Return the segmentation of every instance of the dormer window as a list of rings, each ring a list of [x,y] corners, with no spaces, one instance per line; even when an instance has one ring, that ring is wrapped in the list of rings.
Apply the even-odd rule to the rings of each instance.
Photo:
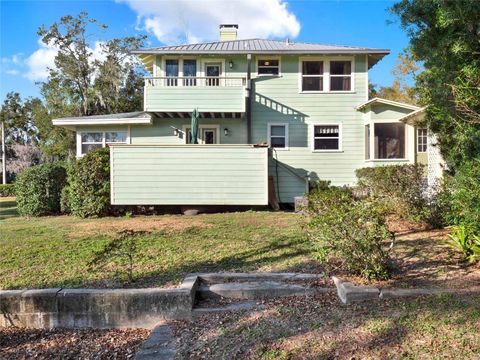
[[[276,76],[279,75],[279,60],[277,59],[259,59],[257,63],[257,74],[260,75],[272,75]]]

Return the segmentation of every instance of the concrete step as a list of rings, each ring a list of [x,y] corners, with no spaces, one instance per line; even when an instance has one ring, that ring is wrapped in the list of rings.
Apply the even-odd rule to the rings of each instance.
[[[192,275],[198,276],[203,282],[210,283],[223,283],[229,281],[251,281],[255,282],[262,281],[303,281],[320,280],[324,279],[324,274],[292,273],[273,273],[269,272],[255,273],[246,273],[224,272],[220,272],[218,273],[195,273]]]
[[[192,315],[197,316],[208,313],[218,313],[228,311],[250,310],[257,309],[262,309],[266,306],[257,303],[257,301],[251,300],[247,300],[245,301],[241,301],[217,307],[201,307],[201,305],[192,309]]]
[[[255,282],[236,282],[212,284],[201,284],[197,290],[197,297],[200,299],[217,298],[222,297],[226,298],[250,300],[256,300],[286,296],[303,295],[310,295],[335,291],[333,288],[308,287],[301,285],[271,281],[259,281]]]

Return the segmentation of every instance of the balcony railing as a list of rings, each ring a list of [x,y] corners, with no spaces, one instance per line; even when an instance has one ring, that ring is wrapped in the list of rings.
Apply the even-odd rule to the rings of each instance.
[[[145,78],[145,87],[177,87],[181,86],[190,87],[240,87],[246,85],[246,78],[242,77],[196,77],[190,76],[184,77],[178,77],[169,76],[165,77],[155,77]]]
[[[195,107],[201,112],[210,112],[214,113],[219,112],[241,113],[245,111],[245,89],[246,79],[241,77],[154,77],[145,79],[145,111],[160,112],[191,112]]]

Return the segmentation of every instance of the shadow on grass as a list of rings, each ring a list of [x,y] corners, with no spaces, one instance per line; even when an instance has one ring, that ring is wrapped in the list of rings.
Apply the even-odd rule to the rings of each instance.
[[[1,220],[12,217],[18,216],[18,213],[16,209],[16,204],[15,200],[6,199],[6,200],[0,198],[0,220]]]

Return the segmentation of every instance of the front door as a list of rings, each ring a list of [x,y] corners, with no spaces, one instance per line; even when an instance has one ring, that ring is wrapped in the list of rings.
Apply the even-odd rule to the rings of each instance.
[[[220,80],[219,78],[221,74],[221,67],[222,69],[221,63],[207,63],[205,66],[205,73],[207,78],[206,81],[206,85],[209,86],[219,86],[220,84]]]
[[[208,128],[200,127],[198,133],[198,143],[201,144],[217,144],[218,140],[217,136],[218,136],[216,128]],[[191,143],[191,129],[187,127],[186,132],[186,143],[189,144]]]
[[[213,129],[204,128],[203,127],[201,137],[202,135],[202,139],[201,139],[203,144],[216,144],[217,142],[217,138],[216,140],[217,135],[216,133],[216,129],[213,128]]]

